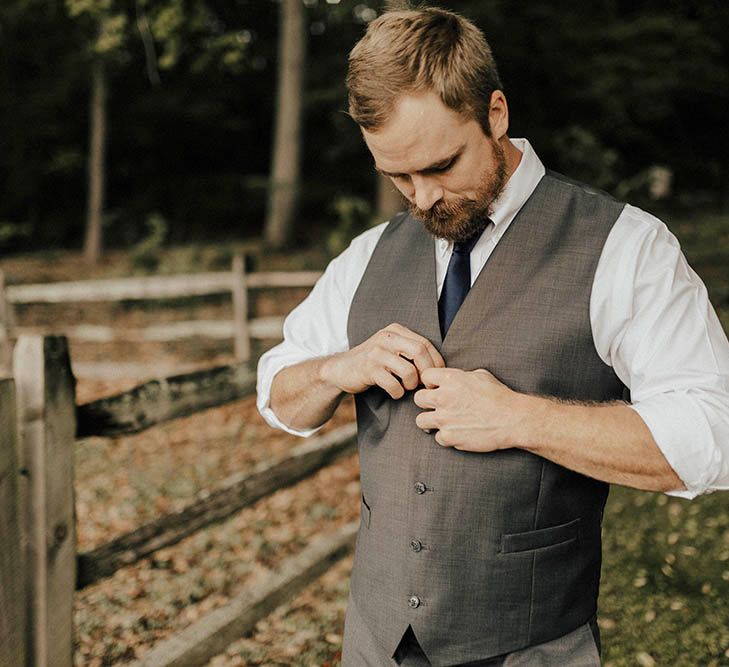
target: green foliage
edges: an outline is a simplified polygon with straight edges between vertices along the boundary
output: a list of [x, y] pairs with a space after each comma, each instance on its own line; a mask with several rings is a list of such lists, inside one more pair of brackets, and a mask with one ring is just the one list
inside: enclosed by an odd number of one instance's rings
[[147, 218], [146, 222], [149, 234], [130, 249], [130, 263], [135, 272], [152, 273], [158, 269], [160, 261], [160, 253], [166, 238], [168, 229], [168, 225], [164, 218], [158, 213], [152, 213]]
[[716, 309], [725, 330], [729, 336], [729, 275], [725, 269], [729, 264], [729, 215], [707, 215], [688, 218], [668, 218], [667, 223], [679, 240], [683, 251], [690, 263], [697, 271], [706, 285], [710, 300]]
[[166, 250], [162, 255], [158, 269], [159, 273], [169, 274], [190, 273], [209, 271], [226, 271], [230, 270], [234, 254], [236, 253], [236, 247], [229, 245], [219, 245], [203, 246], [196, 244]]
[[330, 256], [335, 256], [341, 253], [347, 246], [353, 237], [365, 230], [370, 224], [373, 212], [370, 204], [362, 198], [341, 196], [333, 202], [332, 207], [337, 217], [337, 224], [329, 233], [326, 240], [326, 246]]
[[564, 170], [570, 173], [579, 174], [582, 180], [602, 189], [610, 189], [616, 184], [617, 178], [618, 154], [615, 149], [604, 146], [594, 132], [581, 126], [570, 125], [555, 132], [553, 140], [555, 150], [559, 152]]
[[[119, 213], [118, 224], [108, 230], [110, 244], [130, 245], [143, 235], [146, 212], [158, 209], [170, 222], [169, 243], [252, 237], [261, 230], [265, 207], [265, 189], [250, 185], [269, 173], [278, 35], [278, 3], [258, 0], [69, 0], [57, 4], [33, 0], [5, 0], [0, 6], [0, 88], [0, 124], [4, 129], [0, 154], [0, 220], [33, 228], [30, 237], [14, 236], [7, 252], [30, 245], [64, 246], [79, 245], [85, 204], [89, 58], [105, 59], [109, 93], [107, 202]], [[485, 32], [497, 58], [508, 97], [512, 136], [528, 136], [547, 166], [640, 203], [646, 201], [646, 181], [651, 165], [666, 165], [675, 175], [673, 205], [688, 211], [729, 206], [729, 133], [724, 131], [729, 100], [729, 3], [695, 1], [615, 3], [611, 0], [509, 3], [504, 0], [431, 0], [471, 17]], [[309, 242], [342, 219], [330, 203], [341, 197], [374, 201], [375, 186], [370, 159], [357, 129], [347, 115], [344, 81], [348, 53], [370, 19], [383, 10], [384, 0], [305, 0], [309, 35], [305, 102], [304, 174], [297, 241]]]
[[107, 56], [119, 51], [124, 45], [127, 37], [128, 18], [121, 10], [115, 10], [113, 0], [65, 0], [65, 5], [70, 17], [84, 21], [93, 35], [89, 40], [88, 46], [90, 53], [99, 56]]
[[125, 30], [127, 26], [127, 19], [125, 15], [121, 14], [116, 14], [103, 18], [100, 22], [100, 26], [99, 35], [93, 48], [97, 54], [102, 55], [116, 51], [123, 46], [125, 38]]
[[31, 226], [27, 223], [23, 224], [11, 223], [13, 222], [0, 221], [0, 250], [3, 250], [10, 246], [19, 239], [29, 238], [32, 232]]
[[112, 0], [66, 0], [66, 6], [70, 15], [74, 17], [84, 14], [87, 14], [96, 18], [101, 18], [112, 9]]

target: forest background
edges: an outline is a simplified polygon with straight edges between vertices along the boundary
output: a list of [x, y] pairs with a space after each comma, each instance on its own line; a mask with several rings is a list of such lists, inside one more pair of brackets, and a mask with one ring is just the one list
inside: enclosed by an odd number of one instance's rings
[[[286, 4], [268, 0], [2, 0], [0, 17], [0, 251], [4, 255], [31, 250], [82, 246], [89, 198], [92, 108], [103, 104], [103, 204], [103, 242], [106, 247], [128, 247], [154, 234], [168, 244], [251, 239], [263, 235], [269, 196], [276, 191], [271, 178], [281, 17]], [[444, 4], [472, 18], [486, 33], [499, 64], [511, 111], [511, 136], [527, 136], [547, 166], [664, 214], [686, 217], [729, 210], [729, 4], [718, 0], [566, 0], [562, 2], [487, 0], [453, 0]], [[315, 243], [339, 227], [346, 236], [377, 220], [377, 180], [356, 126], [347, 115], [344, 81], [348, 51], [385, 3], [374, 0], [303, 0], [300, 22], [301, 124], [297, 139], [284, 141], [284, 149], [296, 163], [295, 147], [302, 145], [298, 205], [289, 230], [275, 242], [280, 247]]]

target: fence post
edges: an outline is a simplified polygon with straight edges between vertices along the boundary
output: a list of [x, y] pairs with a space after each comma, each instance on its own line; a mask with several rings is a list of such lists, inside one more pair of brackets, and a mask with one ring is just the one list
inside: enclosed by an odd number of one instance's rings
[[28, 472], [29, 481], [27, 497], [22, 497], [21, 519], [26, 545], [24, 557], [27, 575], [26, 589], [29, 633], [28, 663], [34, 667], [71, 667], [73, 663], [73, 602], [76, 574], [76, 541], [73, 482], [73, 455], [76, 427], [75, 404], [75, 381], [71, 371], [66, 338], [59, 336], [20, 336], [14, 349], [14, 363], [19, 433], [19, 466]]
[[0, 548], [0, 665], [25, 665], [26, 656], [25, 643], [27, 638], [26, 627], [26, 606], [24, 579], [19, 512], [20, 507], [16, 445], [16, 416], [14, 382], [10, 379], [1, 379], [0, 384], [0, 533], [2, 544]]
[[237, 361], [248, 361], [250, 357], [250, 341], [248, 327], [248, 297], [244, 255], [236, 254], [233, 259], [232, 272], [233, 315], [235, 336], [235, 356]]
[[14, 315], [12, 303], [7, 298], [4, 272], [0, 269], [0, 376], [12, 376], [12, 339], [14, 336]]

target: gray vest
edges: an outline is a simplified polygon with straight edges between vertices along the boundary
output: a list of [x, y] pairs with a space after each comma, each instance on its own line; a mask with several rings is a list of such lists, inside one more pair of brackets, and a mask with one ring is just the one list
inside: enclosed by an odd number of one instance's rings
[[[485, 454], [442, 447], [414, 424], [419, 411], [410, 392], [397, 402], [375, 386], [356, 396], [362, 495], [362, 521], [357, 541], [351, 588], [359, 612], [391, 655], [410, 624], [434, 667], [491, 657], [556, 638], [575, 629], [596, 613], [601, 557], [601, 518], [609, 486], [516, 448]], [[349, 312], [348, 335], [351, 347], [395, 321], [428, 338], [440, 351], [449, 367], [471, 370], [484, 367], [513, 390], [582, 401], [609, 401], [623, 397], [624, 385], [595, 352], [588, 308], [594, 275], [605, 240], [624, 205], [549, 171], [501, 238], [442, 341], [439, 333], [433, 240], [415, 218], [402, 214], [387, 225], [360, 283]]]

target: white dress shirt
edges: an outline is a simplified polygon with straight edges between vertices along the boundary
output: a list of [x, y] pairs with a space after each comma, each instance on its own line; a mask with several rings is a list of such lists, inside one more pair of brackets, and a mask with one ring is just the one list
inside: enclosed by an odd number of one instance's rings
[[[706, 288], [682, 255], [678, 241], [658, 218], [627, 204], [608, 235], [595, 273], [590, 300], [590, 316], [594, 345], [599, 356], [631, 390], [632, 407], [646, 423], [666, 459], [684, 483], [687, 490], [667, 492], [671, 495], [692, 498], [703, 493], [729, 488], [729, 342], [708, 299]], [[348, 350], [347, 316], [353, 297], [376, 245], [387, 223], [383, 223], [356, 237], [344, 252], [332, 261], [307, 298], [289, 314], [284, 323], [284, 341], [261, 356], [258, 367], [257, 407], [269, 425], [306, 437], [319, 429], [297, 431], [283, 424], [269, 407], [270, 389], [275, 374], [289, 365]], [[521, 161], [494, 206], [492, 222], [476, 244], [471, 255], [471, 283], [475, 281], [497, 243], [546, 171], [527, 140], [515, 139], [511, 141], [522, 153]], [[452, 242], [434, 239], [438, 295], [441, 290], [453, 246]]]

